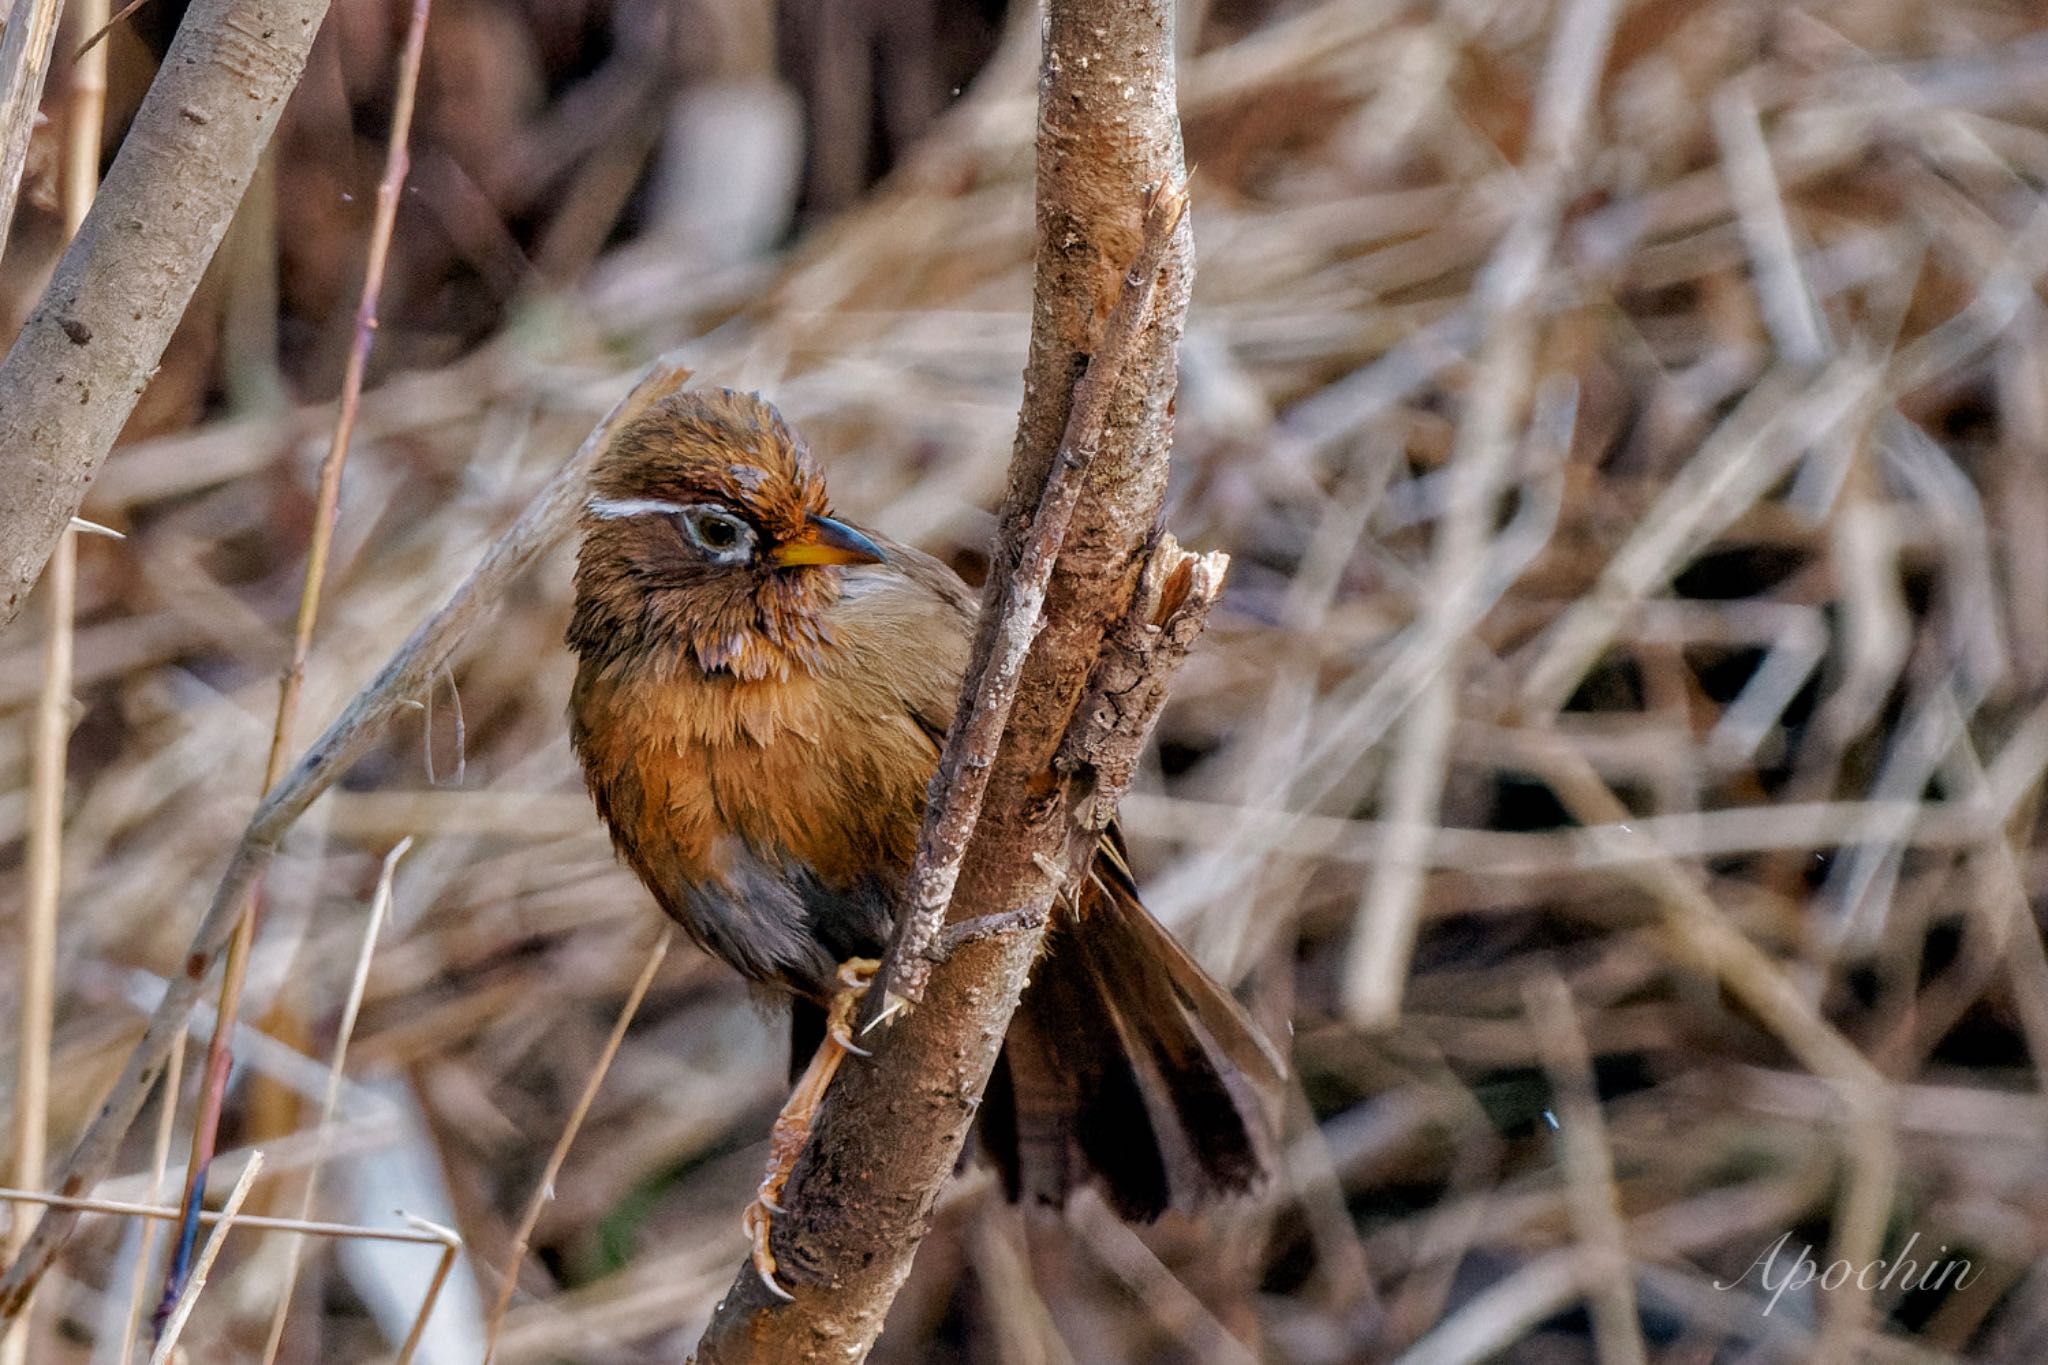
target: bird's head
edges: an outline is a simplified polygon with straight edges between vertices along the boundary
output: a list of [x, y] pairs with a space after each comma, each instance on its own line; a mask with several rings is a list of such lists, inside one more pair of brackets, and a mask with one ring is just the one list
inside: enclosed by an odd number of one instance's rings
[[887, 562], [885, 552], [863, 533], [831, 516], [826, 490], [804, 447], [773, 407], [752, 395], [711, 388], [667, 398], [620, 432], [592, 469], [576, 578], [576, 608], [567, 639], [587, 664], [606, 669], [694, 667], [708, 673], [758, 680], [816, 667], [831, 640], [821, 614], [840, 598], [839, 567]]

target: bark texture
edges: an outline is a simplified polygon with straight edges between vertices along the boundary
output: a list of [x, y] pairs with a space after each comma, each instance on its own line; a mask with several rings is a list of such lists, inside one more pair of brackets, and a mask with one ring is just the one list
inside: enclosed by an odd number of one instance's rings
[[329, 0], [194, 0], [89, 213], [63, 257], [42, 299], [0, 365], [0, 628], [14, 618], [153, 373], [235, 211], [290, 94], [297, 84]]
[[[1010, 915], [1004, 931], [955, 937], [955, 952], [932, 971], [920, 1005], [892, 1024], [871, 1061], [843, 1068], [790, 1183], [774, 1246], [795, 1301], [781, 1305], [745, 1266], [700, 1343], [700, 1361], [857, 1362], [871, 1349], [954, 1165], [1036, 954], [1049, 908], [1094, 838], [1092, 820], [1113, 800], [1156, 711], [1150, 704], [1098, 722], [1062, 756], [1062, 745], [1102, 667], [1127, 668], [1140, 652], [1125, 650], [1102, 662], [1110, 634], [1151, 629], [1172, 637], [1198, 629], [1220, 579], [1221, 557], [1197, 560], [1154, 536], [1165, 485], [1178, 345], [1192, 277], [1191, 234], [1182, 220], [1158, 269], [1149, 322], [1130, 348], [1100, 422], [1099, 439], [1044, 595], [1043, 624], [1022, 668], [975, 830], [961, 860], [948, 920]], [[1077, 389], [1125, 291], [1124, 270], [1142, 256], [1148, 205], [1184, 179], [1175, 97], [1171, 0], [1051, 0], [1044, 29], [1037, 150], [1037, 251], [1033, 326], [1020, 427], [994, 549], [982, 623], [956, 726], [967, 725], [1031, 550], [1043, 493], [1075, 435], [1067, 428]], [[1174, 601], [1139, 592], [1142, 571], [1156, 558], [1153, 583], [1174, 583]], [[1150, 652], [1151, 668], [1171, 669], [1185, 645]]]

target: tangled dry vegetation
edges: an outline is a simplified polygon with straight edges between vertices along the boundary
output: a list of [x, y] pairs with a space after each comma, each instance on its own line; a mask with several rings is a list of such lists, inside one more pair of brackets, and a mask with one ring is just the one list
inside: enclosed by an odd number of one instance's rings
[[[1125, 823], [1151, 904], [1280, 1031], [1292, 1024], [1296, 1073], [1285, 1174], [1257, 1207], [1136, 1231], [1085, 1205], [1061, 1222], [1012, 1212], [975, 1172], [958, 1179], [877, 1355], [883, 1360], [1036, 1361], [2035, 1361], [2048, 1326], [2048, 963], [2037, 922], [2039, 786], [2048, 753], [2048, 236], [2048, 29], [2017, 3], [1447, 2], [1195, 6], [1182, 82], [1200, 268], [1183, 363], [1171, 529], [1234, 558], [1228, 594], [1180, 682]], [[732, 223], [688, 204], [776, 203], [776, 145], [744, 81], [651, 136], [684, 208], [603, 257], [571, 240], [572, 284], [522, 295], [489, 341], [441, 367], [393, 373], [365, 399], [303, 714], [324, 721], [438, 601], [650, 355], [672, 348], [705, 379], [768, 392], [822, 454], [843, 512], [976, 569], [1009, 449], [1027, 328], [1034, 25], [1026, 20], [880, 186], [782, 251], [731, 259]], [[392, 1228], [395, 1207], [453, 1226], [466, 1243], [418, 1359], [471, 1362], [515, 1226], [659, 926], [592, 820], [564, 743], [566, 554], [531, 575], [407, 725], [302, 822], [270, 879], [223, 1168], [266, 1154], [250, 1208], [289, 1214], [380, 863], [408, 837], [329, 1135], [323, 1217]], [[289, 636], [326, 410], [213, 420], [118, 451], [86, 509], [130, 538], [84, 545], [51, 1124], [60, 1151], [117, 1070], [252, 804]], [[728, 971], [680, 948], [661, 967], [544, 1209], [497, 1353], [501, 1361], [678, 1359], [729, 1281], [784, 1066], [782, 1035]], [[321, 1241], [298, 1279], [285, 1360], [387, 1359], [420, 1305], [435, 1246]], [[127, 1310], [133, 1222], [91, 1221], [39, 1299], [35, 1361], [103, 1360]], [[187, 1333], [206, 1360], [256, 1359], [284, 1271], [283, 1236], [234, 1235]], [[1819, 1260], [1968, 1259], [1967, 1284], [1769, 1293], [1752, 1264], [1785, 1234]], [[23, 720], [41, 669], [33, 612], [0, 641], [0, 711]], [[27, 790], [24, 725], [0, 725], [0, 858], [20, 850]], [[597, 158], [623, 205], [650, 152]], [[148, 1114], [121, 1167], [147, 1172]]]

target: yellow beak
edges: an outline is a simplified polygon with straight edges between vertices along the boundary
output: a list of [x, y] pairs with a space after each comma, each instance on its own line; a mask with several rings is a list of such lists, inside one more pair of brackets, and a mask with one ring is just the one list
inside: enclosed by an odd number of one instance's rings
[[849, 565], [883, 563], [888, 557], [871, 539], [852, 527], [830, 518], [810, 516], [805, 534], [776, 546], [768, 556], [769, 562], [777, 567], [816, 565]]

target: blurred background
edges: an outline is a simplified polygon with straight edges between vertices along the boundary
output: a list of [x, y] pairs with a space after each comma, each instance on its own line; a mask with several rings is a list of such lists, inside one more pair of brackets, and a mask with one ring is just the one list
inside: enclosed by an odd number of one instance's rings
[[[2048, 1334], [2048, 986], [2039, 795], [2048, 724], [2048, 17], [2020, 0], [1624, 0], [1185, 0], [1178, 33], [1199, 273], [1184, 346], [1169, 529], [1234, 558], [1225, 601], [1179, 682], [1124, 822], [1149, 903], [1294, 1051], [1284, 1171], [1263, 1200], [1132, 1230], [1087, 1200], [1064, 1219], [1019, 1214], [972, 1168], [954, 1183], [875, 1357], [888, 1362], [2038, 1361]], [[676, 348], [704, 381], [763, 390], [810, 439], [845, 515], [943, 555], [976, 582], [1019, 404], [1028, 323], [1036, 12], [992, 0], [434, 0], [406, 181], [298, 733], [303, 745], [436, 604], [653, 355]], [[432, 695], [296, 827], [268, 883], [214, 1192], [263, 1148], [250, 1210], [288, 1216], [324, 1147], [317, 1217], [375, 1229], [441, 1223], [463, 1240], [415, 1359], [474, 1363], [519, 1220], [661, 923], [598, 829], [566, 745], [568, 548], [527, 575]], [[50, 1146], [66, 1151], [135, 1041], [257, 797], [384, 154], [407, 5], [337, 0], [267, 166], [84, 514], [128, 538], [83, 540], [58, 961]], [[497, 1358], [618, 1364], [682, 1359], [741, 1259], [740, 1221], [785, 1084], [785, 1032], [729, 971], [680, 943], [659, 969], [533, 1233]], [[348, 1237], [307, 1241], [280, 1360], [389, 1361], [423, 1306], [439, 1246]], [[135, 1219], [92, 1217], [38, 1298], [31, 1362], [118, 1361], [141, 1237]], [[33, 603], [0, 639], [0, 961], [14, 963], [44, 613]], [[293, 1251], [287, 1235], [234, 1233], [184, 1337], [194, 1361], [258, 1361]], [[61, 247], [53, 123], [38, 139], [0, 277], [0, 329], [19, 325]], [[110, 34], [109, 155], [183, 9], [153, 0]], [[382, 861], [405, 838], [333, 1122], [311, 1135]], [[14, 1108], [20, 972], [0, 969], [0, 1108]], [[104, 1195], [151, 1199], [152, 1102]], [[169, 1156], [182, 1171], [198, 1053], [179, 1087]], [[67, 34], [45, 107], [65, 99]]]

